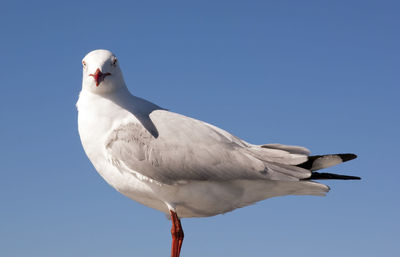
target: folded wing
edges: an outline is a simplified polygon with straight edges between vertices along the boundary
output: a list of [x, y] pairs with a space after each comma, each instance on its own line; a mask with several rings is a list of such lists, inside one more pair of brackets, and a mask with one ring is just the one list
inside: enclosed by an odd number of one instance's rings
[[151, 113], [150, 118], [156, 127], [159, 134], [156, 139], [141, 123], [134, 120], [119, 126], [110, 133], [106, 141], [106, 150], [115, 165], [124, 165], [127, 171], [152, 179], [165, 184], [174, 184], [182, 181], [199, 180], [220, 181], [225, 180], [246, 179], [250, 180], [257, 179], [296, 181], [311, 177], [311, 172], [305, 168], [294, 166], [307, 161], [308, 150], [301, 147], [293, 147], [280, 145], [258, 146], [250, 144], [234, 136], [223, 130], [198, 120], [164, 110], [158, 110]]

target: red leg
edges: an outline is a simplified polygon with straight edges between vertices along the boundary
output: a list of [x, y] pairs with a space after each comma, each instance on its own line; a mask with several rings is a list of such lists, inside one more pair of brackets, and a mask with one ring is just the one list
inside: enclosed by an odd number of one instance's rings
[[172, 226], [171, 230], [172, 240], [171, 257], [179, 257], [183, 241], [184, 235], [180, 220], [175, 212], [170, 210], [171, 218], [172, 222]]
[[177, 220], [178, 222], [179, 233], [178, 242], [178, 252], [177, 257], [179, 257], [181, 251], [182, 243], [183, 245], [184, 234], [181, 224], [179, 217]]

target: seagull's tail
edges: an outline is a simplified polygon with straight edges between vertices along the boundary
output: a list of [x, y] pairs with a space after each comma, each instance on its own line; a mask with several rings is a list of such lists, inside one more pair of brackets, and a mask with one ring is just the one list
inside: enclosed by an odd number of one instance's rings
[[296, 166], [312, 171], [312, 175], [305, 180], [315, 180], [328, 179], [349, 180], [360, 180], [361, 178], [356, 176], [352, 176], [342, 175], [330, 173], [324, 173], [314, 172], [317, 170], [323, 169], [357, 158], [357, 155], [350, 153], [344, 154], [337, 154], [321, 155], [309, 156], [307, 161]]

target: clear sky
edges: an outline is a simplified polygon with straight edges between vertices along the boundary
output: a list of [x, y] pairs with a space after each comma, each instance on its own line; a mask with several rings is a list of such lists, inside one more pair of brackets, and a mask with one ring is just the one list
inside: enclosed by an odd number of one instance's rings
[[0, 15], [1, 87], [0, 116], [1, 147], [0, 192], [0, 257], [88, 257], [168, 256], [170, 252], [170, 223], [161, 213], [127, 199], [105, 183], [93, 168], [82, 149], [77, 129], [77, 112], [75, 106], [81, 86], [81, 60], [87, 52], [100, 48], [110, 49], [118, 56], [128, 86], [132, 92], [170, 110], [212, 123], [252, 143], [260, 144], [277, 142], [307, 146], [315, 154], [353, 152], [359, 155], [358, 159], [327, 170], [362, 177], [362, 181], [327, 181], [332, 190], [327, 197], [298, 196], [273, 198], [227, 214], [209, 218], [182, 220], [186, 235], [181, 256], [355, 257], [400, 256], [399, 156], [400, 106], [400, 52], [400, 1], [231, 1], [1, 1]]

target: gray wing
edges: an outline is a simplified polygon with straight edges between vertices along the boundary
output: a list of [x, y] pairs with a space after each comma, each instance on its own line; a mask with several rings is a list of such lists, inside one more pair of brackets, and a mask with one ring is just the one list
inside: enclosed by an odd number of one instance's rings
[[140, 122], [133, 121], [129, 123], [121, 125], [110, 133], [106, 142], [106, 150], [115, 164], [123, 164], [130, 172], [135, 172], [164, 184], [174, 184], [182, 181], [197, 180], [224, 181], [222, 180], [247, 179], [296, 180], [310, 177], [311, 172], [305, 169], [294, 166], [308, 160], [304, 150], [290, 151], [295, 148], [275, 147], [255, 146], [245, 142], [223, 130], [198, 120], [164, 110], [158, 110], [151, 113], [150, 117], [158, 132], [158, 137], [154, 137]]

